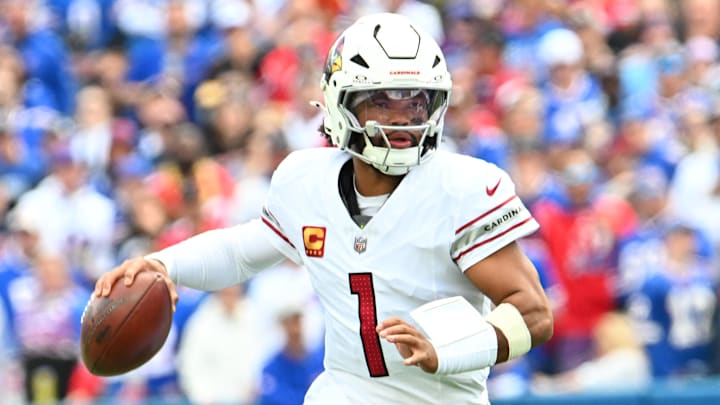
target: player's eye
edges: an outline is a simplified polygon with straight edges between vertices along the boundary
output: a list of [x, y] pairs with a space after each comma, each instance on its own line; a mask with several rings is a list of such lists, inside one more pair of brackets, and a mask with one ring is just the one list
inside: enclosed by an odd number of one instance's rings
[[427, 104], [424, 102], [420, 101], [416, 101], [411, 103], [410, 108], [414, 111], [419, 112], [426, 111], [427, 107]]
[[383, 99], [377, 99], [371, 98], [368, 103], [371, 108], [386, 109], [390, 107], [390, 105], [388, 101]]

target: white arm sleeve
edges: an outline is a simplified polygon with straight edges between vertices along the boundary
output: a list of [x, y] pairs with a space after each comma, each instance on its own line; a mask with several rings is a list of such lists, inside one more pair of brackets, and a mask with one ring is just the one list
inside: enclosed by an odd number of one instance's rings
[[213, 291], [244, 282], [262, 270], [283, 261], [286, 257], [268, 241], [260, 218], [247, 223], [228, 228], [204, 232], [163, 250], [147, 255], [146, 258], [158, 260], [164, 264], [174, 283], [200, 290]]

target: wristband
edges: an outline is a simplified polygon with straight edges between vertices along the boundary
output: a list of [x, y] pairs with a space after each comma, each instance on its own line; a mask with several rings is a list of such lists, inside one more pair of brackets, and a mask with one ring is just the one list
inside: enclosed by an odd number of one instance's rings
[[460, 373], [485, 368], [491, 366], [495, 363], [497, 355], [497, 336], [495, 330], [471, 304], [461, 296], [457, 296], [430, 302], [412, 311], [411, 315], [424, 331], [435, 349], [438, 360], [438, 367], [434, 374], [443, 375]]
[[440, 375], [447, 375], [461, 373], [485, 368], [494, 365], [496, 361], [498, 345], [496, 332], [492, 326], [488, 323], [483, 321], [483, 326], [480, 332], [449, 344], [438, 346], [431, 342], [435, 348], [438, 360], [438, 367], [435, 374]]
[[508, 341], [509, 351], [509, 355], [508, 360], [516, 358], [528, 352], [531, 348], [531, 334], [519, 310], [513, 305], [509, 303], [501, 303], [487, 316], [487, 322], [498, 328], [504, 335]]

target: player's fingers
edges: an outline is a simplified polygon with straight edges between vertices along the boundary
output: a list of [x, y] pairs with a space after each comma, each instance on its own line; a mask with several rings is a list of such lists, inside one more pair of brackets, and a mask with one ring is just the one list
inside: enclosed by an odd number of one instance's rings
[[415, 347], [419, 347], [421, 343], [421, 339], [415, 336], [408, 334], [393, 334], [385, 337], [386, 341], [396, 344], [404, 344], [410, 347], [415, 352]]
[[163, 275], [163, 279], [167, 286], [170, 293], [171, 300], [172, 304], [172, 309], [174, 313], [177, 303], [179, 299], [174, 283], [170, 277], [168, 272], [166, 268], [163, 263], [157, 260], [153, 259], [146, 259], [145, 263], [150, 269], [160, 273]]
[[403, 359], [403, 364], [407, 366], [418, 366], [422, 360], [422, 357], [419, 352], [411, 352], [411, 353], [410, 357], [407, 357]]
[[136, 275], [141, 271], [146, 270], [148, 265], [145, 259], [134, 259], [124, 263], [120, 268], [124, 268], [124, 283], [127, 287], [132, 284]]
[[124, 272], [121, 265], [121, 267], [116, 268], [109, 272], [104, 274], [97, 280], [93, 294], [99, 297], [104, 297], [109, 295], [113, 285], [119, 278], [123, 276]]
[[376, 330], [379, 333], [383, 330], [392, 326], [405, 323], [401, 318], [397, 317], [392, 317], [387, 319], [386, 319], [381, 322], [377, 325]]
[[[406, 349], [399, 352], [403, 358], [403, 364], [407, 366], [417, 366], [423, 369], [424, 371], [432, 373], [437, 369], [437, 363], [432, 361], [431, 353], [424, 349], [421, 342], [418, 340], [415, 344], [405, 343], [396, 343], [396, 347], [403, 347]], [[409, 341], [415, 337], [405, 339], [396, 339], [401, 340]]]
[[420, 336], [419, 332], [415, 329], [408, 325], [403, 323], [404, 324], [394, 325], [381, 330], [379, 334], [382, 337], [393, 335], [406, 334], [416, 336]]
[[138, 266], [137, 261], [125, 261], [123, 264], [109, 272], [101, 276], [96, 283], [95, 289], [93, 293], [95, 296], [104, 297], [108, 296], [113, 286], [118, 279], [123, 278], [125, 285], [130, 285], [134, 279], [135, 275], [139, 270], [135, 268]]
[[106, 281], [107, 276], [101, 276], [96, 282], [95, 287], [93, 292], [93, 296], [99, 297], [102, 296], [105, 289]]
[[176, 291], [173, 285], [170, 290], [171, 293], [172, 307], [173, 314], [176, 310], [177, 303], [179, 299], [179, 296]]
[[407, 366], [422, 366], [422, 362], [428, 359], [428, 353], [423, 349], [422, 340], [414, 336], [406, 335], [393, 335], [388, 340], [396, 345], [400, 354], [403, 358], [403, 364]]
[[424, 352], [416, 351], [409, 357], [403, 360], [403, 364], [407, 366], [418, 366], [422, 367], [422, 363], [427, 357], [425, 353]]
[[170, 278], [166, 276], [164, 276], [164, 280], [167, 286], [169, 291], [172, 304], [172, 311], [175, 312], [177, 303], [179, 299], [179, 296], [176, 290], [176, 288], [174, 284]]

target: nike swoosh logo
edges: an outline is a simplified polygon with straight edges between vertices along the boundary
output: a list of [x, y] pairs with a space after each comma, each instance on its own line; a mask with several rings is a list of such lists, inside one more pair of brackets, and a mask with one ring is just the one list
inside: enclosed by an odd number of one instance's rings
[[486, 192], [488, 196], [493, 196], [497, 190], [500, 184], [502, 179], [499, 179], [497, 183], [491, 188], [487, 186], [486, 187]]

